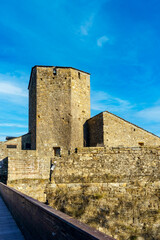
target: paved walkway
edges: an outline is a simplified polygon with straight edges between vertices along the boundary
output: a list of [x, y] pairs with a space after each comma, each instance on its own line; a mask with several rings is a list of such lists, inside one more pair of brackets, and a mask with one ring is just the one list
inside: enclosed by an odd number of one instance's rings
[[11, 214], [5, 204], [0, 195], [0, 240], [24, 240], [24, 238]]

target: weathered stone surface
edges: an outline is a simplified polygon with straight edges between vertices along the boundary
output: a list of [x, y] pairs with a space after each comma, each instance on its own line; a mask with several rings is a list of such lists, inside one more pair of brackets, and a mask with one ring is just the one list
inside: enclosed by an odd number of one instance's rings
[[71, 68], [51, 67], [40, 67], [36, 66], [38, 67], [33, 68], [29, 88], [29, 92], [30, 125], [30, 130], [32, 138], [32, 149], [36, 149], [41, 152], [48, 151], [53, 153], [53, 147], [60, 147], [62, 152], [64, 148], [65, 149], [72, 149], [78, 146], [83, 146], [83, 126], [87, 119], [90, 118], [90, 75], [81, 71], [76, 70]]
[[151, 146], [160, 146], [160, 138], [151, 133], [150, 133], [139, 127], [122, 119], [115, 115], [108, 112], [103, 112], [99, 114], [92, 118], [87, 121], [88, 128], [89, 140], [88, 146], [97, 146], [116, 147], [120, 146], [121, 147], [130, 147]]
[[56, 166], [52, 174], [52, 183], [48, 185], [46, 193], [49, 204], [53, 207], [73, 216], [105, 233], [110, 235], [119, 240], [130, 239], [140, 239], [151, 240], [153, 239], [160, 240], [160, 200], [160, 183], [159, 179], [160, 175], [159, 152], [160, 149], [152, 148], [136, 148], [135, 150], [131, 148], [120, 148], [108, 149], [100, 147], [98, 148], [79, 148], [76, 155], [75, 153], [68, 156], [64, 156], [60, 158], [55, 158]]
[[[43, 240], [55, 239], [60, 240], [116, 240], [112, 238], [76, 220], [67, 215], [41, 203], [36, 200], [25, 195], [1, 183], [0, 184], [0, 194], [3, 198], [8, 208], [14, 217], [26, 240], [40, 239]], [[6, 235], [0, 234], [0, 238], [7, 240], [11, 239], [18, 240], [13, 231], [13, 238], [7, 238]]]

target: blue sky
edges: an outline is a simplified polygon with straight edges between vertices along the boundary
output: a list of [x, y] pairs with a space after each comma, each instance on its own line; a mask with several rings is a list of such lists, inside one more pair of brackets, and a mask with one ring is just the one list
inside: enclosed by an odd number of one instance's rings
[[91, 73], [91, 108], [92, 116], [100, 112], [107, 110], [160, 136], [160, 42], [160, 0], [154, 0], [84, 0], [75, 1], [59, 0], [43, 0], [13, 1], [9, 0], [0, 2], [0, 112], [0, 140], [4, 140], [6, 136], [18, 136], [28, 132], [28, 94], [27, 89], [31, 68], [33, 65], [44, 65], [71, 66]]

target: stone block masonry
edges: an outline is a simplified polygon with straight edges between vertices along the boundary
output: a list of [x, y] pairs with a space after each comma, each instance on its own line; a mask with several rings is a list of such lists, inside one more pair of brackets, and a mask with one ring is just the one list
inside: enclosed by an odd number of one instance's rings
[[40, 201], [45, 202], [46, 200], [45, 188], [49, 180], [50, 174], [50, 162], [49, 162], [47, 157], [43, 156], [42, 158], [38, 157], [36, 151], [34, 150], [22, 150], [17, 153], [17, 151], [10, 150], [8, 153], [8, 176], [7, 185], [13, 187], [29, 196], [33, 197]]
[[160, 203], [159, 199], [160, 195], [160, 148], [107, 148], [99, 147], [97, 148], [78, 148], [76, 153], [59, 158], [55, 158], [56, 166], [52, 175], [52, 181], [47, 188], [47, 200], [51, 206], [64, 212], [78, 219], [119, 240], [129, 239], [146, 240], [160, 239], [160, 210]]
[[83, 126], [87, 119], [90, 118], [90, 75], [84, 72], [76, 70], [71, 68], [53, 67], [45, 67], [37, 66], [32, 69], [32, 72], [29, 87], [29, 101], [30, 128], [32, 143], [31, 141], [32, 149], [37, 149], [37, 151], [42, 152], [46, 151], [53, 152], [53, 147], [60, 147], [62, 151], [65, 149], [73, 149], [79, 146], [83, 146], [84, 137], [83, 136]]
[[93, 147], [97, 146], [114, 147], [129, 147], [150, 146], [160, 146], [160, 138], [157, 136], [131, 123], [113, 114], [106, 111], [95, 116], [87, 121], [88, 131], [88, 144], [86, 145]]

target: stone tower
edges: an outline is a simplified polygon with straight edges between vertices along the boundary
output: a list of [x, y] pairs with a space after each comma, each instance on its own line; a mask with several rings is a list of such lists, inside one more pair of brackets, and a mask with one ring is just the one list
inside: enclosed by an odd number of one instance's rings
[[34, 66], [32, 70], [28, 90], [29, 88], [29, 131], [31, 134], [31, 149], [35, 149], [39, 151], [68, 150], [84, 146], [84, 135], [83, 130], [86, 120], [90, 118], [90, 74], [70, 67], [37, 66]]

